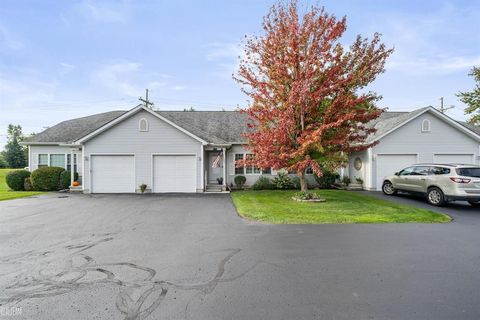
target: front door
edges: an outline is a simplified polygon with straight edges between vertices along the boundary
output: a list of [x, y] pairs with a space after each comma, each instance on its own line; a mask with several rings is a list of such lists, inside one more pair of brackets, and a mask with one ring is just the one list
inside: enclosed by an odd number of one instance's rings
[[[223, 160], [221, 154], [221, 152], [209, 152], [208, 161], [209, 165], [207, 169], [208, 175], [208, 184], [218, 184], [217, 178], [222, 178], [223, 176]], [[220, 156], [219, 160], [217, 158]]]

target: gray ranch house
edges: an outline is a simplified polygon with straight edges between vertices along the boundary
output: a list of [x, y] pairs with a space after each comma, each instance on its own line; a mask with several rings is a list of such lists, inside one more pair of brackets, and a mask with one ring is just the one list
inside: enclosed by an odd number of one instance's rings
[[[155, 111], [140, 105], [128, 111], [113, 111], [62, 122], [36, 135], [24, 143], [28, 148], [28, 167], [31, 171], [43, 166], [59, 166], [79, 173], [81, 184], [79, 189], [86, 193], [139, 193], [139, 185], [147, 184], [147, 192], [159, 193], [174, 192], [201, 192], [225, 190], [234, 180], [235, 175], [244, 175], [247, 180], [246, 185], [252, 185], [261, 175], [272, 177], [278, 173], [274, 170], [262, 170], [256, 167], [235, 168], [235, 161], [250, 156], [243, 135], [247, 130], [247, 115], [236, 111]], [[341, 175], [349, 176], [353, 180], [358, 177], [364, 180], [363, 188], [369, 190], [380, 190], [383, 177], [391, 174], [408, 165], [423, 162], [480, 164], [480, 128], [456, 121], [428, 106], [411, 112], [385, 112], [370, 125], [378, 131], [369, 137], [368, 142], [378, 141], [376, 145], [364, 151], [351, 154], [348, 166], [340, 170]], [[315, 184], [313, 173], [307, 170], [307, 178], [310, 184]]]

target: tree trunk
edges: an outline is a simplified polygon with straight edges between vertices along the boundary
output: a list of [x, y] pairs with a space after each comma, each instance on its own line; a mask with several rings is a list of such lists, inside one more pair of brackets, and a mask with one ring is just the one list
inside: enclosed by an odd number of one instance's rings
[[300, 177], [300, 183], [301, 191], [303, 192], [307, 192], [308, 190], [308, 188], [305, 176], [305, 172], [302, 172], [302, 173]]

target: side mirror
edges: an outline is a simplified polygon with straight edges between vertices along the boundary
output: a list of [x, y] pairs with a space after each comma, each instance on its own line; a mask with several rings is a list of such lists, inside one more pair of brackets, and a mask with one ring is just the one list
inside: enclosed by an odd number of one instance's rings
[[399, 176], [399, 172], [395, 172], [394, 174], [395, 176]]

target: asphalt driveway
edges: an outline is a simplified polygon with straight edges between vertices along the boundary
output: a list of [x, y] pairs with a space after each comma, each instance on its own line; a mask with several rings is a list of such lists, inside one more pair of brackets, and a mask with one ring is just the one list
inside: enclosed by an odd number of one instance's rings
[[480, 319], [480, 212], [454, 210], [455, 222], [444, 224], [322, 225], [268, 225], [249, 222], [238, 218], [228, 195], [154, 196], [124, 195], [99, 196], [73, 195], [61, 198], [56, 194], [41, 197], [0, 202], [0, 316], [17, 313], [8, 319], [284, 319]]

